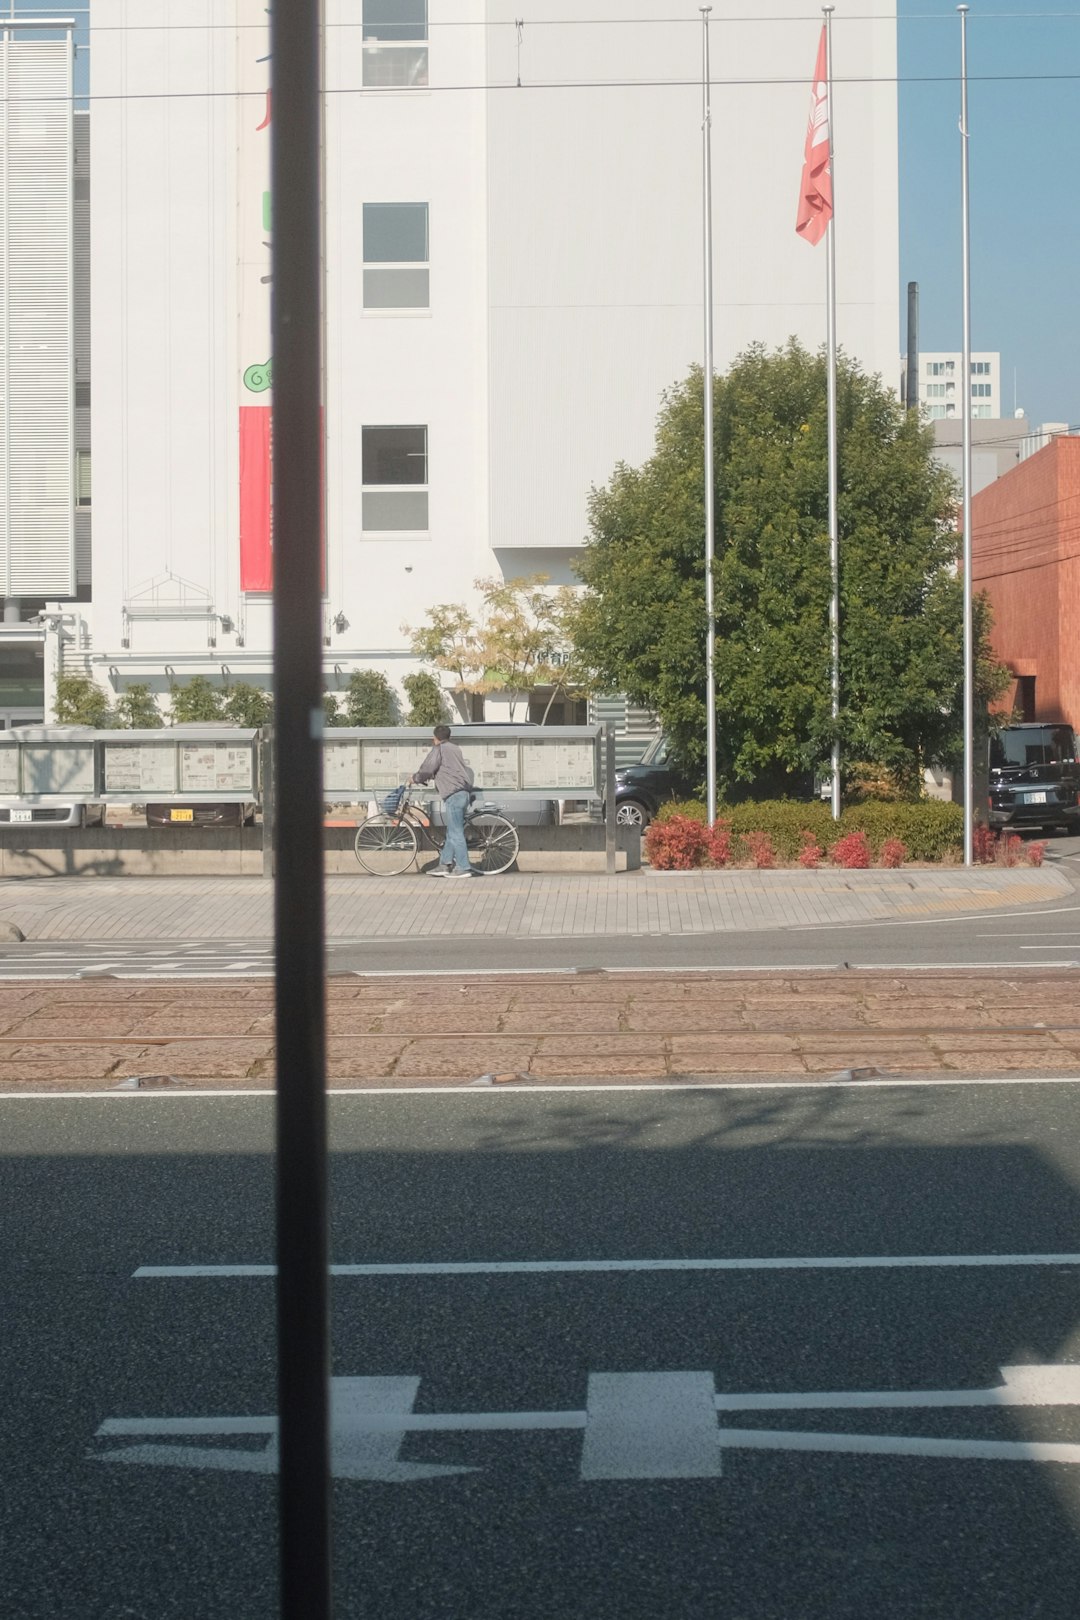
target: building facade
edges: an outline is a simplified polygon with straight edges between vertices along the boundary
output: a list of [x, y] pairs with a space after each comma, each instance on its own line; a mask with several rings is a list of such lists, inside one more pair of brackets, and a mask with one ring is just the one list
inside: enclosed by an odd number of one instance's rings
[[0, 535], [0, 729], [43, 718], [45, 704], [46, 632], [38, 617], [48, 598], [72, 598], [77, 594], [74, 357], [75, 338], [73, 41], [71, 24], [8, 18], [0, 21], [0, 237]]
[[[930, 420], [964, 420], [964, 394], [962, 385], [963, 355], [958, 352], [929, 352], [919, 354], [919, 402]], [[1001, 415], [1000, 353], [972, 353], [970, 380], [971, 413], [975, 420], [998, 419]]]
[[993, 611], [992, 645], [998, 658], [1006, 664], [1014, 680], [1001, 702], [1028, 720], [1065, 720], [1080, 728], [1080, 552], [1075, 541], [1080, 530], [1080, 437], [1059, 436], [981, 492], [973, 501], [973, 589], [988, 593]]
[[[470, 600], [476, 578], [542, 572], [565, 583], [587, 534], [589, 489], [650, 454], [663, 392], [702, 356], [700, 23], [672, 0], [597, 0], [571, 25], [564, 0], [538, 0], [522, 25], [510, 0], [327, 0], [325, 183], [326, 311], [326, 507], [324, 640], [328, 689], [364, 666], [398, 679], [413, 667], [406, 631], [436, 603]], [[113, 695], [135, 680], [162, 692], [193, 673], [263, 684], [270, 678], [272, 556], [270, 70], [263, 0], [190, 0], [181, 29], [167, 0], [91, 0], [93, 341], [99, 364], [93, 404], [94, 565], [91, 669]], [[824, 341], [825, 259], [794, 234], [795, 207], [821, 9], [802, 0], [765, 22], [755, 0], [734, 0], [714, 32], [716, 366], [721, 369], [751, 342]], [[869, 370], [892, 377], [899, 332], [895, 4], [867, 0], [856, 24], [835, 20], [836, 114], [844, 158], [838, 219], [839, 333], [844, 349]]]

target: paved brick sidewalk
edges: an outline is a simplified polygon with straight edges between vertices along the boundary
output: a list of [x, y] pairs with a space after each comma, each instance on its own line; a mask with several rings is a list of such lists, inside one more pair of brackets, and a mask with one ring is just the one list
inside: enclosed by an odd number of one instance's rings
[[[883, 1076], [1042, 1073], [1080, 1076], [1080, 974], [1067, 971], [1012, 975], [1007, 971], [924, 976], [837, 971], [780, 979], [759, 972], [742, 975], [607, 974], [373, 980], [346, 974], [329, 982], [329, 1069], [333, 1085], [459, 1085], [492, 1071], [522, 1076], [513, 1084], [739, 1078], [820, 1080], [853, 1068], [879, 1071]], [[134, 1077], [159, 1077], [183, 1085], [264, 1089], [274, 1084], [272, 988], [268, 981], [142, 983], [128, 981], [67, 983], [22, 981], [0, 984], [0, 1091], [111, 1089]]]
[[[915, 868], [891, 871], [636, 873], [617, 876], [511, 875], [464, 884], [441, 884], [426, 878], [329, 877], [326, 884], [328, 936], [336, 941], [443, 937], [526, 938], [697, 934], [821, 924], [953, 916], [1057, 902], [1075, 892], [1064, 868]], [[0, 921], [14, 922], [30, 940], [69, 941], [229, 939], [254, 943], [270, 937], [272, 928], [271, 883], [260, 878], [118, 878], [101, 875], [0, 881]]]

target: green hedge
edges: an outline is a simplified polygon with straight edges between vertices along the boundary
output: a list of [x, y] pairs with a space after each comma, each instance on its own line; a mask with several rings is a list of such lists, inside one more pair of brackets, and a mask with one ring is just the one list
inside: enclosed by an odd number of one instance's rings
[[[960, 805], [930, 800], [913, 803], [868, 802], [845, 809], [838, 824], [833, 821], [829, 805], [821, 800], [804, 802], [783, 800], [718, 807], [719, 818], [729, 821], [736, 835], [757, 831], [769, 833], [779, 860], [793, 861], [798, 854], [804, 830], [812, 831], [826, 853], [838, 837], [857, 831], [865, 831], [877, 859], [883, 841], [896, 837], [905, 844], [911, 861], [936, 861], [963, 845], [963, 811]], [[677, 815], [685, 815], [704, 824], [707, 818], [704, 803], [692, 801], [673, 801], [661, 807], [656, 820], [666, 821]]]

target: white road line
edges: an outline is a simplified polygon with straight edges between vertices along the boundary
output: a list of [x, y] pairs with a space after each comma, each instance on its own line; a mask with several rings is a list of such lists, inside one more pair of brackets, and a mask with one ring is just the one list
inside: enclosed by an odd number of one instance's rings
[[[584, 1410], [559, 1411], [468, 1412], [428, 1414], [366, 1413], [355, 1420], [355, 1426], [365, 1432], [379, 1433], [416, 1432], [579, 1430], [587, 1427], [588, 1413]], [[256, 1435], [277, 1433], [278, 1421], [275, 1416], [225, 1417], [216, 1418], [113, 1418], [105, 1420], [96, 1431], [97, 1438], [146, 1435], [188, 1437], [214, 1435]]]
[[[960, 1255], [666, 1259], [531, 1260], [478, 1262], [433, 1262], [362, 1264], [331, 1264], [328, 1269], [332, 1277], [368, 1278], [497, 1275], [536, 1275], [602, 1273], [721, 1272], [979, 1268], [1080, 1266], [1080, 1253], [1035, 1253], [1015, 1255]], [[277, 1266], [261, 1264], [227, 1265], [150, 1265], [137, 1267], [133, 1279], [271, 1278], [277, 1275]]]
[[875, 1409], [985, 1407], [1080, 1406], [1080, 1366], [1075, 1363], [1001, 1367], [1002, 1383], [994, 1388], [933, 1391], [862, 1391], [734, 1394], [720, 1393], [714, 1398], [717, 1411]]
[[[530, 1096], [565, 1095], [709, 1092], [756, 1092], [856, 1090], [875, 1089], [901, 1090], [1056, 1085], [1080, 1086], [1080, 1076], [1018, 1075], [977, 1078], [946, 1072], [939, 1077], [925, 1079], [901, 1077], [873, 1080], [815, 1080], [810, 1077], [772, 1082], [714, 1080], [604, 1084], [514, 1085], [477, 1089], [470, 1083], [448, 1086], [378, 1086], [334, 1087], [329, 1093], [330, 1100], [346, 1098], [396, 1098], [469, 1097], [476, 1100], [511, 1095], [519, 1101]], [[164, 1092], [101, 1090], [0, 1092], [0, 1105], [6, 1102], [66, 1103], [84, 1100], [147, 1104], [152, 1100], [179, 1102], [248, 1099], [265, 1101], [274, 1097], [272, 1085], [260, 1088], [199, 1090], [195, 1088]]]
[[1023, 921], [1035, 916], [1054, 915], [1080, 911], [1080, 906], [1058, 906], [1033, 910], [1021, 909], [1022, 902], [1010, 910], [997, 913], [982, 912], [977, 909], [959, 911], [955, 914], [947, 917], [889, 918], [871, 918], [820, 924], [792, 925], [791, 932], [827, 931], [837, 929], [899, 927], [937, 925], [962, 926], [974, 920], [998, 920], [1019, 916]]
[[1080, 1445], [1059, 1443], [962, 1440], [891, 1436], [725, 1429], [718, 1431], [721, 1446], [727, 1448], [775, 1450], [1001, 1461], [1080, 1464]]

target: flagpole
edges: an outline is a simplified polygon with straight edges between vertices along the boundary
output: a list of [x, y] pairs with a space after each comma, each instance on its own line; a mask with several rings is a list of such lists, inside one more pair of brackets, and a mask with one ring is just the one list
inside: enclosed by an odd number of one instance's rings
[[830, 164], [833, 210], [828, 226], [826, 246], [827, 310], [828, 519], [830, 566], [830, 662], [833, 739], [831, 757], [831, 808], [834, 821], [841, 816], [841, 764], [839, 734], [840, 698], [840, 656], [838, 411], [837, 299], [836, 286], [835, 201], [836, 197], [834, 119], [832, 88], [832, 4], [822, 8], [825, 19], [826, 39], [826, 76], [829, 116]]
[[715, 515], [713, 398], [713, 295], [711, 105], [709, 19], [712, 6], [702, 6], [703, 31], [703, 245], [704, 348], [703, 369], [703, 410], [705, 545], [706, 673], [706, 791], [708, 824], [714, 824], [717, 813], [717, 762], [715, 668], [715, 612], [714, 589]]
[[963, 512], [963, 666], [964, 751], [963, 774], [964, 826], [964, 865], [970, 867], [974, 861], [974, 732], [975, 700], [974, 685], [975, 663], [972, 571], [973, 563], [972, 508], [971, 329], [970, 201], [967, 38], [968, 4], [958, 6], [961, 26], [961, 110], [960, 115], [961, 159], [963, 353], [962, 358], [963, 421], [962, 458]]

